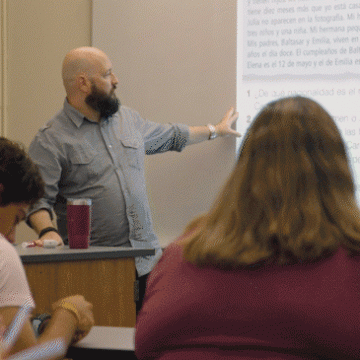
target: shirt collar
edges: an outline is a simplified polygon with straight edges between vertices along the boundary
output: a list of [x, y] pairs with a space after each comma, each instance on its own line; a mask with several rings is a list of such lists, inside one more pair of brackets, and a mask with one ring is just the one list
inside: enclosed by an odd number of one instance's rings
[[[94, 123], [98, 123], [87, 118], [79, 111], [69, 104], [68, 100], [65, 97], [64, 106], [64, 110], [66, 114], [79, 129], [85, 120]], [[107, 119], [103, 118], [101, 119], [100, 123], [107, 123], [112, 119], [115, 114]]]
[[69, 103], [67, 99], [65, 99], [64, 104], [64, 111], [66, 114], [75, 125], [79, 128], [85, 120], [92, 122], [93, 122], [85, 117], [81, 112], [76, 109], [71, 105]]

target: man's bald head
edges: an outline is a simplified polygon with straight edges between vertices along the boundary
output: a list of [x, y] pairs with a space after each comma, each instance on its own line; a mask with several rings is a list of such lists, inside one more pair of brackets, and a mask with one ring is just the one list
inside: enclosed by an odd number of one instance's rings
[[107, 59], [107, 55], [102, 51], [96, 48], [92, 47], [81, 47], [72, 50], [66, 55], [63, 62], [62, 73], [63, 82], [67, 93], [71, 92], [75, 82], [76, 77], [81, 74], [86, 75], [91, 78], [101, 64], [104, 59]]
[[115, 91], [118, 80], [112, 71], [112, 63], [104, 52], [94, 47], [81, 47], [72, 50], [66, 54], [63, 62], [62, 75], [68, 103], [88, 118], [94, 121], [98, 121], [103, 117], [107, 118], [117, 112], [121, 103], [116, 96]]

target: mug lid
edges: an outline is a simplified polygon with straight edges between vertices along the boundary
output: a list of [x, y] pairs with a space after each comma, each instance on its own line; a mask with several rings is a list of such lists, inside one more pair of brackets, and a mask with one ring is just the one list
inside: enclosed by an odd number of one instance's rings
[[68, 198], [67, 201], [67, 205], [89, 205], [89, 207], [92, 203], [92, 200], [87, 198], [77, 199], [72, 198]]

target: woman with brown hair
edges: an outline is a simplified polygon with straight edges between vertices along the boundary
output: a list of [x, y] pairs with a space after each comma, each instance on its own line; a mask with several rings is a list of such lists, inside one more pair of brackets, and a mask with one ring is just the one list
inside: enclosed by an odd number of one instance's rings
[[269, 103], [257, 116], [245, 137], [238, 161], [224, 188], [208, 213], [192, 222], [182, 237], [168, 247], [149, 278], [143, 308], [139, 315], [136, 328], [136, 353], [139, 359], [348, 359], [360, 359], [360, 212], [355, 199], [355, 190], [342, 138], [332, 118], [318, 103], [303, 97], [289, 97]]

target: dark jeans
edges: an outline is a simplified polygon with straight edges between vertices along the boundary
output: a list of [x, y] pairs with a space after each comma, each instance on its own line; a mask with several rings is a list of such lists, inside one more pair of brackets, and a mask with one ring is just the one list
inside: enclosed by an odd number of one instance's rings
[[146, 288], [147, 279], [149, 274], [143, 275], [140, 278], [136, 272], [136, 279], [138, 283], [138, 299], [136, 302], [136, 313], [137, 315], [142, 306]]

